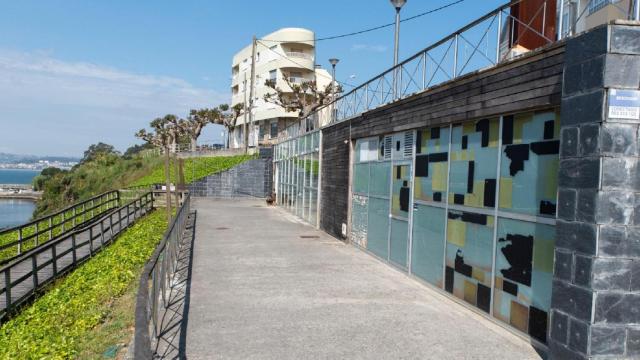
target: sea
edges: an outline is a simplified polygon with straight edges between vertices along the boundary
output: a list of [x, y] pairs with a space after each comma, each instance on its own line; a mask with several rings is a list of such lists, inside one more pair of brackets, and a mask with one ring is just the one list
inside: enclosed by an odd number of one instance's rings
[[[0, 199], [0, 229], [19, 225], [29, 221], [35, 209], [35, 202], [31, 200], [15, 199]], [[41, 171], [16, 169], [0, 169], [0, 184], [31, 184], [34, 177], [38, 175]]]

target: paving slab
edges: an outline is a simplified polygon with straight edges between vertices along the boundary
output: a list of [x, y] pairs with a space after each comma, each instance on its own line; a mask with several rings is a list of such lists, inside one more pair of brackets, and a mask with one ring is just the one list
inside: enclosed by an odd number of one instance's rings
[[187, 326], [186, 353], [188, 359], [537, 359], [539, 355], [527, 341], [358, 249], [303, 223], [282, 209], [268, 206], [261, 200], [220, 200], [196, 198], [192, 205], [198, 212]]

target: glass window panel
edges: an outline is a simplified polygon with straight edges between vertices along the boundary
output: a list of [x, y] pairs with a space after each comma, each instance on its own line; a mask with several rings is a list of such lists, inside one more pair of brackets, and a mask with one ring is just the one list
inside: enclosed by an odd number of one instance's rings
[[450, 160], [450, 171], [448, 203], [476, 207], [495, 207], [495, 202], [499, 128], [499, 119], [495, 118], [470, 122], [453, 127]]
[[408, 221], [392, 218], [391, 221], [390, 250], [390, 255], [389, 257], [390, 261], [403, 268], [407, 268], [408, 246]]
[[391, 162], [374, 162], [370, 163], [370, 169], [369, 192], [370, 196], [374, 196], [389, 197], [390, 188], [391, 168]]
[[351, 241], [352, 241], [359, 246], [366, 248], [367, 232], [368, 223], [367, 225], [368, 213], [368, 198], [364, 196], [354, 195], [352, 199], [352, 218]]
[[404, 218], [408, 218], [409, 213], [411, 178], [412, 177], [411, 170], [411, 166], [406, 164], [401, 165], [394, 165], [391, 175], [393, 179], [392, 198], [392, 215]]
[[499, 204], [501, 210], [527, 214], [554, 217], [556, 213], [558, 168], [559, 162], [559, 142], [558, 138], [559, 126], [559, 116], [553, 111], [546, 112], [518, 114], [514, 116], [504, 116], [503, 121], [503, 149], [501, 153], [500, 185]]
[[389, 211], [389, 199], [368, 198], [368, 220], [367, 243], [367, 249], [384, 259], [388, 259]]
[[428, 282], [441, 288], [444, 286], [443, 279], [443, 257], [445, 241], [445, 209], [416, 204], [413, 214], [412, 258], [411, 263], [412, 273]]
[[449, 156], [448, 152], [450, 132], [449, 127], [442, 127], [417, 131], [416, 152], [415, 164], [416, 168], [415, 175], [416, 176], [414, 193], [417, 200], [441, 202], [446, 197], [448, 170], [448, 160]]
[[317, 223], [317, 198], [318, 194], [317, 191], [313, 190], [309, 192], [309, 223], [315, 226]]
[[368, 194], [369, 188], [369, 164], [367, 163], [354, 164], [353, 192], [363, 194], [365, 195]]
[[530, 222], [500, 218], [498, 224], [498, 238], [496, 252], [496, 270], [494, 308], [494, 316], [526, 333], [540, 341], [545, 342], [548, 324], [553, 272], [553, 266], [555, 235], [555, 228], [552, 226]]
[[495, 217], [468, 212], [448, 211], [447, 230], [445, 284], [445, 290], [488, 313], [491, 305], [491, 285], [492, 269], [493, 235], [495, 223]]

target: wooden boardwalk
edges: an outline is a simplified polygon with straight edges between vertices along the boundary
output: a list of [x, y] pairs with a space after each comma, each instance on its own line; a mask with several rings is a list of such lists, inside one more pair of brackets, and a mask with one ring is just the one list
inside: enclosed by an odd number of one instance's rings
[[0, 321], [4, 321], [9, 313], [28, 300], [46, 285], [90, 258], [94, 254], [112, 242], [125, 229], [153, 209], [152, 195], [149, 193], [115, 210], [106, 213], [91, 224], [47, 242], [38, 247], [26, 252], [20, 257], [0, 268]]

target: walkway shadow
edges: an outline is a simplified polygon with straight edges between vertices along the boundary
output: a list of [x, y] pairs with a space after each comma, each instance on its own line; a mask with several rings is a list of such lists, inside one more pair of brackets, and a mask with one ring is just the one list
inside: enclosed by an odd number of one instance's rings
[[195, 234], [197, 213], [194, 211], [190, 213], [188, 222], [184, 233], [183, 233], [177, 256], [177, 265], [171, 281], [170, 290], [167, 296], [169, 305], [160, 319], [160, 329], [155, 346], [155, 358], [164, 359], [186, 359], [186, 341], [192, 273], [193, 253]]

